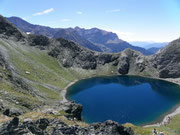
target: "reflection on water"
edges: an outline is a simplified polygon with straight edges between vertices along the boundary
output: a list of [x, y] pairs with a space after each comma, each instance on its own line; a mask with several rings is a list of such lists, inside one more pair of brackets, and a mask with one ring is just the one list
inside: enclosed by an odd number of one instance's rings
[[68, 88], [67, 98], [68, 98], [82, 104], [83, 106], [83, 116], [87, 122], [94, 122], [103, 121], [108, 119], [112, 119], [121, 123], [130, 122], [136, 124], [142, 124], [154, 121], [156, 119], [161, 115], [168, 111], [174, 106], [180, 102], [180, 93], [179, 86], [172, 83], [160, 80], [134, 76], [115, 76], [111, 77], [100, 77], [92, 78], [80, 81]]

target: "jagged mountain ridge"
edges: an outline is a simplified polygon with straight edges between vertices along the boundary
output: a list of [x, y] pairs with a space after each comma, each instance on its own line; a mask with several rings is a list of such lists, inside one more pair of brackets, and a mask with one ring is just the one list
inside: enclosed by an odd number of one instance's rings
[[77, 32], [72, 29], [53, 28], [47, 27], [46, 26], [34, 25], [27, 22], [20, 18], [16, 17], [12, 17], [10, 18], [6, 18], [17, 27], [24, 32], [29, 32], [34, 35], [42, 35], [53, 38], [57, 38], [61, 37], [67, 39], [67, 40], [71, 40], [78, 43], [83, 46], [92, 50], [102, 52], [102, 50], [97, 46], [87, 40], [79, 35]]
[[89, 29], [82, 29], [78, 27], [74, 28], [60, 29], [62, 28], [52, 28], [38, 25], [34, 25], [29, 23], [25, 21], [20, 18], [16, 17], [9, 17], [11, 18], [6, 18], [17, 27], [23, 31], [26, 32], [30, 32], [31, 34], [40, 35], [44, 35], [53, 38], [60, 38], [58, 37], [64, 38], [68, 40], [71, 40], [85, 47], [95, 51], [102, 52], [109, 52], [113, 53], [120, 52], [126, 49], [126, 48], [130, 48], [141, 52], [142, 53], [146, 55], [150, 55], [154, 53], [148, 51], [143, 48], [135, 46], [133, 46], [125, 41], [122, 40], [118, 38], [118, 37], [115, 33], [109, 32], [95, 28]]
[[154, 54], [141, 47], [131, 45], [131, 44], [127, 42], [120, 39], [119, 38], [116, 33], [111, 32], [107, 32], [107, 31], [96, 28], [89, 29], [85, 29], [77, 27], [75, 27], [75, 30], [83, 37], [96, 44], [100, 44], [103, 45], [111, 50], [112, 53], [115, 53], [120, 52], [128, 48], [138, 51], [139, 51], [143, 54], [145, 55], [149, 55]]
[[[79, 59], [74, 61], [74, 58], [76, 58], [76, 54], [74, 54], [75, 53], [71, 51], [76, 51], [77, 48], [75, 47], [74, 49], [73, 47], [69, 53], [69, 55], [73, 54], [72, 55], [73, 56], [69, 56], [67, 60], [63, 55], [64, 61], [61, 61], [62, 64], [68, 67], [70, 67], [74, 65], [69, 63], [70, 61], [74, 63], [77, 62], [75, 65], [79, 65], [83, 64], [81, 62], [85, 61], [86, 60], [92, 62], [87, 64], [91, 65], [90, 69], [94, 69], [93, 65], [95, 65], [99, 63], [103, 63], [103, 64], [115, 61], [115, 60], [119, 58], [113, 58], [117, 55], [113, 56], [111, 55], [113, 54], [100, 54], [86, 50], [87, 49], [77, 49], [79, 50], [77, 51], [83, 50], [82, 53], [80, 53], [78, 52], [78, 58]], [[110, 38], [101, 39], [103, 38], [96, 38], [99, 41], [92, 41], [94, 42], [106, 44], [116, 43], [125, 41], [120, 40], [116, 34], [107, 32], [106, 31], [102, 31], [96, 28], [88, 30], [84, 29], [81, 29], [77, 27], [74, 29], [81, 35], [85, 35], [90, 38], [92, 38], [88, 40], [91, 40], [97, 36], [93, 37], [89, 36], [92, 35], [94, 36], [94, 32], [100, 35], [100, 37], [104, 37], [102, 36], [104, 35]], [[155, 58], [159, 60], [155, 60], [159, 66], [160, 67], [163, 62], [161, 62], [162, 60], [162, 56], [169, 56], [169, 52], [167, 51], [161, 51], [165, 49], [163, 48], [160, 52], [149, 58], [152, 58], [157, 57]], [[171, 43], [166, 47], [165, 48], [169, 48], [165, 50], [173, 50], [171, 47], [176, 45], [177, 44], [179, 40], [176, 40]], [[55, 41], [60, 41], [62, 44], [63, 46], [64, 42], [67, 42], [66, 45], [69, 44], [73, 44], [74, 47], [74, 43], [73, 42], [69, 42], [60, 38], [59, 39]], [[57, 51], [59, 47], [58, 44], [56, 47], [49, 52], [49, 54], [54, 55]], [[157, 71], [158, 69], [160, 75], [158, 76], [164, 76], [160, 74], [163, 72], [162, 71], [161, 72], [162, 68], [157, 68]], [[178, 57], [177, 55], [178, 53], [173, 54], [171, 51], [171, 55], [174, 57]], [[81, 66], [82, 69], [82, 67], [85, 69], [89, 69], [89, 66]], [[81, 60], [80, 64], [76, 64], [78, 63], [78, 60], [80, 60]], [[96, 61], [96, 62], [93, 60], [95, 59], [91, 57], [95, 57]], [[89, 52], [91, 52], [90, 56], [88, 56]], [[47, 37], [47, 41], [53, 39], [48, 39]], [[98, 62], [98, 60], [103, 60], [100, 62]], [[179, 51], [177, 50], [179, 49], [175, 50], [173, 51]], [[87, 55], [88, 57], [85, 56], [86, 53]], [[171, 76], [166, 76], [169, 77], [173, 77]], [[124, 52], [128, 52], [130, 51], [126, 51]], [[73, 58], [73, 60], [69, 58]], [[73, 29], [70, 30], [74, 31]], [[63, 52], [63, 50], [60, 51]], [[67, 52], [67, 51], [68, 50], [64, 51]], [[133, 52], [132, 50], [131, 54]], [[84, 55], [83, 53], [84, 52], [85, 52]], [[179, 77], [179, 75], [176, 76]], [[87, 33], [89, 34], [84, 34]], [[53, 41], [48, 41], [51, 42]], [[63, 48], [66, 49], [68, 48]], [[56, 50], [55, 52], [53, 51]], [[50, 53], [53, 52], [55, 53]], [[163, 54], [161, 53], [164, 52]], [[63, 54], [66, 55], [68, 54]], [[165, 59], [164, 57], [163, 60]], [[31, 37], [30, 35], [29, 37]], [[51, 46], [50, 44], [49, 46]], [[173, 58], [175, 59], [177, 58]], [[85, 63], [87, 63], [86, 61]], [[82, 32], [83, 31], [85, 32]], [[112, 39], [114, 40], [111, 40]], [[87, 51], [84, 51], [85, 50]], [[83, 57], [82, 55], [83, 54]], [[69, 59], [71, 60], [68, 60]], [[64, 64], [65, 63], [67, 64]], [[93, 64], [94, 63], [96, 64]], [[163, 71], [164, 73], [164, 70]]]

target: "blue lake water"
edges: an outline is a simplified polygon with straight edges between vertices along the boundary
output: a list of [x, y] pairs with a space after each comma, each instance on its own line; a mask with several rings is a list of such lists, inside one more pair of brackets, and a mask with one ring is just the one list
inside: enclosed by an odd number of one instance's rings
[[172, 83], [165, 81], [147, 78], [134, 76], [114, 76], [112, 77], [98, 77], [82, 80], [69, 87], [66, 97], [70, 100], [74, 100], [75, 102], [83, 105], [83, 110], [82, 115], [84, 119], [87, 123], [98, 122], [103, 122], [110, 119], [119, 122], [120, 124], [127, 123], [127, 122], [132, 123], [136, 125], [142, 125], [150, 123], [155, 121], [159, 119], [163, 115], [164, 115], [171, 110], [180, 103], [180, 87]]

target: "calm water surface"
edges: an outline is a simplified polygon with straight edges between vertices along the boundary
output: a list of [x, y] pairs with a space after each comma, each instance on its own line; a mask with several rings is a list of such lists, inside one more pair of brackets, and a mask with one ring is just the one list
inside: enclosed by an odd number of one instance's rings
[[180, 103], [180, 90], [179, 86], [172, 83], [160, 80], [146, 78], [142, 77], [130, 76], [115, 76], [113, 77], [99, 77], [87, 79], [79, 81], [70, 87], [68, 89], [67, 95], [66, 95], [69, 100], [73, 100], [83, 105], [83, 110], [82, 115], [86, 122], [90, 123], [95, 122], [103, 122], [109, 119], [116, 121], [122, 124], [129, 122], [138, 125], [147, 124], [157, 120], [163, 115], [169, 111], [174, 107]]

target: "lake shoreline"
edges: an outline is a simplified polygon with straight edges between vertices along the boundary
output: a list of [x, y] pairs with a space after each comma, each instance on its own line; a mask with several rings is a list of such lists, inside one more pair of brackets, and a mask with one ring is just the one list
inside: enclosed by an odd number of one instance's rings
[[[153, 122], [151, 123], [153, 124], [148, 124], [140, 125], [143, 127], [161, 127], [159, 126], [164, 125], [168, 123], [169, 119], [170, 116], [170, 118], [176, 115], [180, 114], [180, 104], [177, 105], [177, 106], [173, 108], [165, 114], [158, 120], [156, 120]], [[73, 85], [77, 82], [81, 80], [88, 79], [96, 77], [103, 77], [118, 76], [123, 76], [121, 75], [105, 75], [101, 76], [95, 76], [79, 79], [69, 83], [63, 90], [60, 91], [62, 92], [60, 92], [63, 98], [64, 99], [60, 102], [62, 103], [70, 101], [66, 98], [67, 91], [69, 87]], [[167, 79], [155, 77], [149, 77], [141, 76], [139, 77], [149, 78], [153, 79], [162, 80], [176, 84], [180, 87], [180, 78], [175, 79], [169, 78]], [[139, 76], [137, 75], [128, 75], [131, 76]]]

